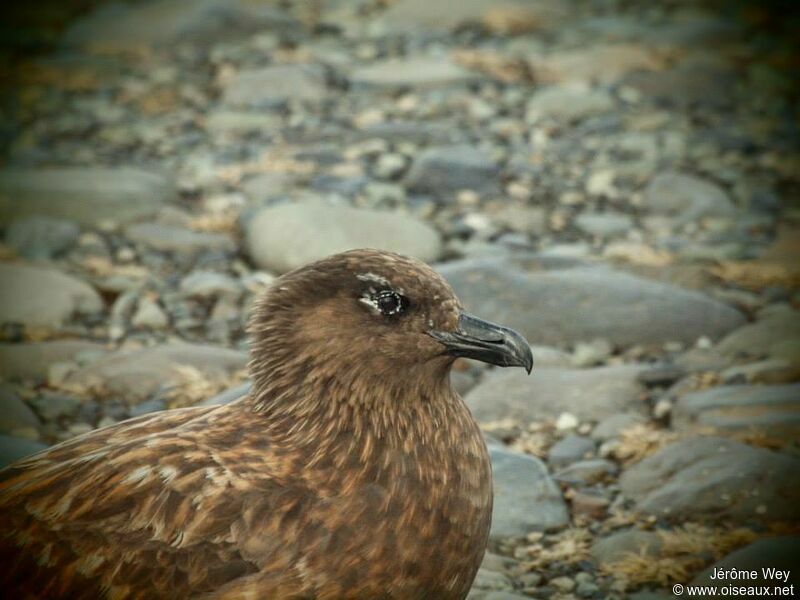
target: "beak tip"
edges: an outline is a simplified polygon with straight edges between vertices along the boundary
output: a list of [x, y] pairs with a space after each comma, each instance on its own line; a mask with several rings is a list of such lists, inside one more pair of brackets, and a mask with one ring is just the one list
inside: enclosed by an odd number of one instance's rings
[[532, 354], [529, 349], [524, 361], [523, 367], [524, 367], [528, 375], [530, 375], [532, 371], [533, 365], [534, 367], [534, 362]]

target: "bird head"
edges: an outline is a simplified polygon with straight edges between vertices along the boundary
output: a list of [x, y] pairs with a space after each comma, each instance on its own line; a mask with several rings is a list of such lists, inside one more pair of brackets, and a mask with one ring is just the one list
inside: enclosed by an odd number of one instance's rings
[[467, 314], [447, 282], [435, 271], [420, 261], [387, 252], [367, 249], [351, 251], [329, 257], [286, 274], [277, 280], [255, 309], [250, 328], [253, 341], [252, 371], [257, 380], [260, 371], [282, 372], [295, 367], [315, 379], [368, 373], [375, 377], [446, 376], [455, 358], [465, 357], [500, 366], [522, 366], [530, 373], [533, 361], [530, 347], [524, 338], [514, 331]]

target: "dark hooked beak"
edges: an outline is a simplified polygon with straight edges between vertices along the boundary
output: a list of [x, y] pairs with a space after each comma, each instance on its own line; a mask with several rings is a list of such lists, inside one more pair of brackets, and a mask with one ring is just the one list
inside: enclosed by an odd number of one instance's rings
[[428, 331], [429, 335], [444, 345], [449, 355], [459, 357], [469, 358], [504, 367], [511, 366], [523, 366], [529, 374], [533, 366], [533, 357], [529, 344], [521, 335], [512, 330], [477, 318], [465, 313], [461, 313], [457, 331]]

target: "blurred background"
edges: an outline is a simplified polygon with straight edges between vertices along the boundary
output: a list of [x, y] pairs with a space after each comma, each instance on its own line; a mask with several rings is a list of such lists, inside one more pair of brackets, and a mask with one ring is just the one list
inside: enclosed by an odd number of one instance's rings
[[800, 554], [797, 519], [800, 514], [800, 291], [799, 27], [795, 2], [476, 0], [360, 0], [273, 2], [262, 0], [142, 0], [118, 3], [87, 1], [9, 3], [0, 10], [0, 453], [2, 464], [89, 430], [149, 412], [187, 405], [230, 401], [247, 391], [245, 326], [252, 301], [280, 274], [317, 258], [352, 247], [381, 247], [421, 258], [441, 270], [473, 314], [519, 329], [536, 347], [533, 376], [459, 362], [452, 379], [488, 435], [495, 470], [496, 502], [491, 545], [470, 599], [671, 598], [673, 583], [707, 582], [707, 568], [793, 565]]

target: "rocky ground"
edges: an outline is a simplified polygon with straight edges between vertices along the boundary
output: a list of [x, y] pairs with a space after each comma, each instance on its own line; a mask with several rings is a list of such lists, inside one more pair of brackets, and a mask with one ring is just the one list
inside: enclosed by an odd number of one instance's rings
[[247, 390], [245, 323], [252, 300], [279, 274], [318, 257], [350, 247], [381, 246], [436, 263], [474, 314], [512, 326], [535, 343], [533, 376], [463, 363], [452, 378], [490, 438], [497, 498], [491, 546], [471, 599], [670, 598], [672, 583], [687, 583], [724, 556], [728, 566], [766, 557], [798, 557], [800, 392], [800, 162], [792, 52], [771, 15], [736, 5], [724, 15], [689, 3], [379, 0], [298, 3], [288, 7], [243, 0], [155, 1], [100, 8], [72, 23], [54, 51], [21, 64], [19, 85], [3, 97], [0, 226], [4, 232], [0, 270], [0, 452], [3, 462], [127, 417], [175, 406], [228, 401]]

